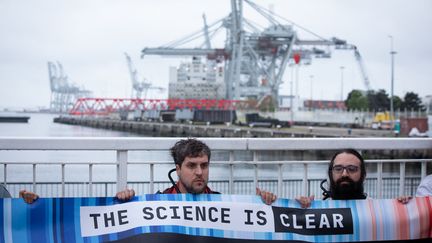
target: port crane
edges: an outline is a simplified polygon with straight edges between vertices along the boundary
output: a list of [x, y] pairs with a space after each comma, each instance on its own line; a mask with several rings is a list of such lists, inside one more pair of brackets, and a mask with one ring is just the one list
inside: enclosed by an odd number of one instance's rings
[[[159, 47], [145, 47], [141, 52], [142, 59], [148, 55], [177, 56], [203, 56], [210, 60], [224, 63], [226, 92], [226, 99], [238, 99], [253, 98], [258, 100], [270, 95], [276, 102], [280, 86], [283, 82], [283, 76], [288, 64], [292, 63], [295, 56], [300, 60], [300, 64], [306, 65], [310, 64], [313, 58], [330, 58], [332, 49], [339, 50], [352, 50], [360, 68], [366, 90], [370, 90], [370, 83], [360, 53], [355, 45], [349, 44], [344, 40], [337, 38], [324, 38], [308, 30], [293, 22], [273, 13], [249, 0], [231, 0], [231, 12], [228, 16], [218, 20], [208, 26], [204, 17], [204, 28], [185, 37]], [[260, 27], [243, 16], [244, 3], [269, 21], [270, 25], [265, 28]], [[226, 38], [224, 47], [212, 48], [207, 38], [216, 34], [225, 28]], [[193, 48], [184, 46], [195, 41], [204, 36], [204, 44]], [[313, 39], [302, 39], [295, 29], [299, 29], [313, 36]]]
[[158, 87], [154, 86], [149, 82], [147, 82], [146, 78], [141, 81], [138, 80], [137, 71], [134, 67], [131, 57], [126, 53], [124, 53], [126, 58], [129, 71], [132, 83], [132, 87], [131, 98], [144, 99], [147, 97], [147, 93], [149, 89], [153, 89], [161, 91], [164, 91], [165, 89], [161, 87]]
[[92, 92], [88, 90], [73, 83], [70, 83], [68, 77], [65, 73], [63, 67], [62, 63], [58, 62], [48, 62], [48, 70], [50, 85], [51, 92], [50, 103], [50, 112], [58, 112], [62, 113], [66, 112], [71, 109], [77, 99], [85, 97], [91, 97]]

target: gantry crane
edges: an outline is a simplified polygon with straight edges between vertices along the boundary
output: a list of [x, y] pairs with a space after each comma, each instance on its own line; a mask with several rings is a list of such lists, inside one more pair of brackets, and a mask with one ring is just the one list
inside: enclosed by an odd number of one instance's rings
[[48, 72], [49, 76], [51, 93], [50, 104], [50, 112], [58, 112], [62, 113], [66, 112], [71, 109], [73, 105], [78, 98], [91, 97], [92, 93], [91, 91], [79, 87], [75, 84], [69, 82], [68, 77], [65, 73], [63, 69], [63, 65], [57, 61], [56, 63], [52, 62], [48, 62]]
[[[304, 64], [309, 64], [312, 58], [331, 58], [331, 47], [338, 49], [354, 50], [355, 57], [359, 64], [366, 88], [370, 90], [370, 84], [359, 52], [356, 47], [343, 40], [336, 38], [327, 39], [303, 28], [292, 22], [274, 14], [265, 8], [261, 7], [249, 0], [231, 0], [231, 13], [226, 17], [216, 21], [208, 26], [204, 16], [204, 28], [181, 39], [156, 48], [145, 47], [140, 54], [142, 58], [147, 55], [182, 56], [204, 56], [209, 60], [214, 60], [218, 62], [224, 62], [225, 70], [225, 80], [227, 92], [226, 99], [241, 99], [246, 97], [258, 99], [271, 95], [276, 102], [280, 86], [283, 82], [283, 76], [288, 63], [297, 55]], [[270, 26], [266, 28], [260, 28], [252, 22], [243, 17], [243, 3], [247, 3], [250, 7], [266, 18], [270, 22]], [[226, 29], [226, 39], [224, 48], [212, 48], [207, 36], [213, 36], [223, 28]], [[193, 41], [202, 36], [205, 38], [204, 44], [195, 48], [181, 47], [185, 44]], [[313, 35], [316, 39], [308, 40], [299, 38], [294, 26]], [[275, 19], [275, 17], [290, 23], [283, 24]]]
[[153, 86], [152, 83], [146, 81], [148, 80], [144, 79], [141, 81], [139, 81], [137, 75], [137, 71], [134, 67], [132, 61], [130, 57], [127, 53], [124, 53], [126, 57], [128, 67], [132, 83], [132, 87], [131, 98], [145, 99], [147, 97], [147, 93], [149, 89], [155, 89], [161, 91], [165, 90], [163, 89], [165, 88]]

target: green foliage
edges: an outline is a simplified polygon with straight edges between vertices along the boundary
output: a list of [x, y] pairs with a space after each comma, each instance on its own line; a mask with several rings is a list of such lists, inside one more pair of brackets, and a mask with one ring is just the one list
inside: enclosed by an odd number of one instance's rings
[[377, 91], [377, 92], [373, 90], [370, 91], [369, 90], [367, 95], [369, 107], [370, 110], [380, 111], [384, 111], [389, 110], [390, 104], [390, 100], [389, 96], [384, 89], [381, 89]]
[[424, 111], [425, 109], [425, 108], [420, 98], [417, 93], [411, 92], [407, 92], [404, 97], [404, 99], [402, 103], [402, 107], [400, 108], [410, 110], [412, 109], [415, 110], [419, 110]]
[[401, 98], [398, 96], [393, 96], [393, 106], [395, 110], [400, 109], [402, 109], [403, 102]]
[[[377, 91], [373, 90], [368, 91], [365, 96], [365, 93], [359, 90], [352, 90], [348, 95], [347, 100], [344, 100], [348, 110], [361, 110], [368, 109], [376, 111], [390, 111], [390, 98], [386, 91], [382, 89]], [[393, 106], [395, 110], [399, 109], [416, 110], [420, 110], [424, 112], [425, 108], [421, 100], [417, 94], [413, 92], [407, 92], [405, 95], [403, 100], [397, 96], [393, 96]]]
[[363, 95], [363, 93], [359, 90], [352, 90], [348, 95], [347, 100], [345, 100], [345, 104], [348, 110], [366, 110], [368, 107], [368, 102], [367, 97]]

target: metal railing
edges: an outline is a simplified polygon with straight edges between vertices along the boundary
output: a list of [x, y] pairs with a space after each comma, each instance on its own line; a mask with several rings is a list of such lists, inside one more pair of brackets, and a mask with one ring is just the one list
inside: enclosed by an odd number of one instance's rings
[[[180, 138], [10, 138], [2, 137], [0, 141], [0, 171], [3, 175], [3, 182], [15, 197], [19, 189], [28, 189], [47, 197], [106, 196], [112, 196], [116, 192], [128, 186], [133, 188], [139, 193], [152, 193], [157, 189], [162, 189], [171, 185], [168, 181], [155, 180], [155, 170], [160, 166], [172, 165], [172, 161], [166, 160], [132, 160], [128, 157], [132, 151], [167, 151]], [[235, 194], [252, 194], [256, 186], [275, 192], [281, 197], [291, 198], [298, 195], [321, 194], [318, 183], [327, 176], [325, 170], [318, 176], [310, 176], [311, 167], [319, 165], [325, 166], [329, 161], [304, 158], [300, 160], [282, 156], [265, 156], [269, 154], [290, 151], [294, 152], [317, 151], [331, 151], [346, 148], [352, 148], [362, 151], [368, 150], [379, 151], [428, 151], [432, 150], [432, 138], [301, 138], [201, 138], [204, 142], [208, 144], [213, 154], [220, 152], [228, 155], [216, 159], [212, 156], [211, 166], [222, 166], [228, 177], [211, 179], [210, 183], [213, 189], [226, 193]], [[413, 194], [421, 179], [426, 175], [428, 166], [432, 163], [432, 158], [420, 159], [408, 158], [397, 159], [366, 160], [369, 174], [365, 184], [366, 190], [373, 198], [390, 198], [398, 195]], [[108, 162], [95, 162], [89, 161], [72, 162], [22, 161], [2, 158], [3, 151], [12, 151], [23, 153], [29, 151], [115, 151], [115, 160]], [[39, 179], [38, 170], [42, 166], [57, 167], [61, 168], [58, 181], [47, 181]], [[111, 181], [102, 181], [94, 180], [94, 169], [103, 166], [108, 167], [116, 173], [116, 179]], [[145, 166], [148, 179], [144, 181], [128, 180], [128, 170], [133, 166]], [[87, 168], [85, 172], [78, 172], [87, 175], [87, 180], [77, 181], [67, 180], [66, 171], [75, 166], [83, 166]], [[32, 177], [30, 181], [17, 181], [14, 177], [19, 171], [18, 166], [26, 166], [31, 167]], [[399, 168], [399, 175], [384, 176], [383, 167], [388, 164], [396, 164]], [[235, 168], [242, 165], [252, 168], [254, 174], [246, 179], [236, 177], [241, 169]], [[419, 169], [417, 174], [406, 176], [406, 165], [415, 164]], [[261, 176], [261, 167], [272, 165], [273, 176]], [[293, 174], [285, 169], [294, 165], [302, 168], [294, 178], [285, 174]], [[251, 156], [238, 156], [238, 153], [247, 153]], [[70, 161], [66, 155], [61, 161]], [[375, 171], [370, 171], [372, 167], [376, 167]]]

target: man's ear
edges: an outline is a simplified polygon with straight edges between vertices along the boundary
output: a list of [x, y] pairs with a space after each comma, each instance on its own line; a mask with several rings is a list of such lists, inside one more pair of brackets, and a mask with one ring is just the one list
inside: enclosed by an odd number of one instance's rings
[[181, 171], [181, 166], [178, 164], [176, 164], [176, 169], [177, 177], [179, 174], [180, 169]]

